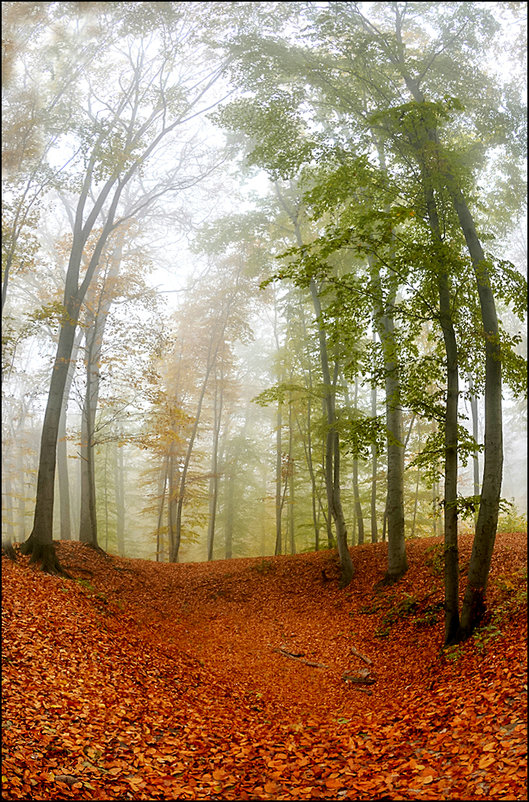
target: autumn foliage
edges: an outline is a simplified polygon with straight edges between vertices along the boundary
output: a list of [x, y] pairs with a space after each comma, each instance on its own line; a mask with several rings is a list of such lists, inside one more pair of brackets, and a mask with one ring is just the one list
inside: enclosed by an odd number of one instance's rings
[[[378, 585], [385, 571], [386, 544], [366, 545], [352, 549], [356, 572], [350, 587], [339, 591], [334, 553], [328, 551], [291, 556], [171, 565], [106, 556], [80, 543], [57, 543], [59, 559], [75, 581], [48, 575], [28, 567], [28, 558], [3, 559], [2, 642], [3, 700], [3, 799], [451, 799], [516, 800], [526, 798], [526, 614], [523, 596], [526, 585], [526, 536], [499, 534], [489, 585], [490, 615], [485, 627], [463, 645], [443, 650], [441, 539], [408, 540], [409, 573], [396, 585]], [[472, 540], [463, 536], [461, 550], [463, 584]]]

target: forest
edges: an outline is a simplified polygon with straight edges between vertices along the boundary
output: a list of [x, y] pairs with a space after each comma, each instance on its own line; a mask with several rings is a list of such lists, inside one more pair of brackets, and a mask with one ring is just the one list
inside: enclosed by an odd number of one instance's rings
[[[61, 593], [97, 630], [102, 597], [141, 650], [176, 615], [166, 594], [173, 582], [187, 601], [173, 624], [188, 654], [177, 670], [202, 677], [200, 649], [183, 625], [207, 585], [221, 607], [253, 584], [258, 598], [281, 593], [308, 615], [312, 592], [340, 610], [339, 619], [369, 607], [383, 618], [355, 650], [369, 668], [357, 675], [355, 705], [371, 683], [367, 645], [380, 655], [394, 625], [430, 627], [421, 654], [435, 642], [449, 673], [446, 655], [473, 654], [490, 628], [507, 638], [496, 617], [504, 616], [518, 672], [524, 634], [519, 612], [526, 570], [527, 460], [526, 3], [513, 2], [8, 2], [2, 3], [2, 546], [9, 597], [5, 615], [19, 615], [36, 637], [33, 646], [14, 625], [7, 665], [18, 689], [23, 654], [39, 651], [52, 676], [58, 671], [39, 622], [48, 594], [51, 629], [70, 626], [61, 618]], [[267, 782], [222, 787], [225, 769], [210, 767], [211, 785], [114, 786], [115, 798], [285, 798], [427, 798], [426, 791], [362, 785], [347, 793], [341, 770], [289, 791], [275, 775]], [[61, 793], [103, 799], [103, 786], [77, 785], [78, 768], [65, 771], [58, 791], [40, 785], [20, 743], [20, 721], [14, 747], [23, 765], [10, 797], [59, 798]], [[504, 784], [431, 786], [432, 798], [525, 798], [509, 773], [511, 727]], [[287, 639], [276, 645], [274, 659], [292, 662], [290, 706], [297, 680], [330, 670], [329, 665]], [[403, 679], [410, 652], [395, 652], [395, 669]], [[375, 706], [387, 711], [393, 685], [388, 681]], [[25, 706], [13, 691], [7, 702], [11, 718]], [[327, 708], [343, 711], [344, 698], [325, 695]], [[89, 625], [90, 650], [103, 648]], [[234, 617], [234, 632], [243, 627], [243, 608]], [[421, 681], [436, 673], [429, 662]]]

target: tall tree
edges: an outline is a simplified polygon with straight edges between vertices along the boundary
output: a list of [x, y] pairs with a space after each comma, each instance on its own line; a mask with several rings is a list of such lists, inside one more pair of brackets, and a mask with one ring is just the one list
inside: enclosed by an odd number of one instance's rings
[[[215, 66], [206, 77], [182, 76], [173, 70], [176, 60], [183, 60], [191, 37], [183, 31], [191, 13], [185, 6], [170, 8], [172, 28], [165, 26], [164, 14], [168, 12], [165, 6], [159, 10], [158, 24], [171, 43], [171, 48], [154, 54], [152, 39], [123, 34], [128, 49], [103, 52], [107, 59], [114, 59], [120, 90], [117, 96], [105, 86], [105, 73], [101, 73], [97, 81], [92, 71], [86, 82], [87, 96], [83, 99], [77, 87], [79, 123], [75, 134], [82, 159], [82, 170], [77, 174], [78, 190], [72, 244], [65, 281], [63, 304], [64, 312], [50, 385], [42, 432], [35, 512], [32, 532], [21, 548], [35, 562], [41, 561], [43, 569], [49, 572], [61, 572], [52, 541], [53, 501], [58, 427], [65, 385], [80, 308], [97, 269], [103, 251], [112, 232], [124, 222], [118, 212], [124, 188], [137, 178], [149, 159], [176, 130], [207, 107], [206, 94], [223, 70]], [[180, 170], [173, 168], [172, 173], [148, 187], [136, 205], [138, 210], [150, 203], [162, 193], [185, 186]], [[81, 276], [81, 265], [86, 246], [97, 227], [98, 231], [85, 271]], [[108, 26], [112, 8], [99, 6], [98, 22], [102, 29]], [[96, 108], [101, 102], [99, 93], [106, 97], [102, 108]]]

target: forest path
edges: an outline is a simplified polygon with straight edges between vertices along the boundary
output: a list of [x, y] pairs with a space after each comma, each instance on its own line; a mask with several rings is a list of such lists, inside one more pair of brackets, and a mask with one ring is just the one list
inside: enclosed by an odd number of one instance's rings
[[[500, 535], [494, 555], [489, 597], [502, 614], [488, 630], [448, 653], [442, 651], [440, 539], [408, 541], [409, 572], [395, 587], [375, 588], [385, 569], [385, 543], [353, 548], [356, 575], [348, 589], [338, 590], [335, 556], [331, 552], [204, 563], [170, 565], [105, 556], [79, 543], [58, 543], [59, 558], [76, 579], [69, 581], [29, 569], [27, 557], [12, 563], [3, 557], [3, 798], [74, 799], [525, 799], [527, 617], [522, 599], [526, 586], [526, 538], [522, 535]], [[370, 685], [344, 681], [343, 673], [356, 676], [363, 670], [377, 679]], [[471, 537], [461, 538], [463, 575], [470, 551]]]
[[[410, 573], [396, 588], [373, 593], [373, 585], [385, 575], [386, 544], [360, 546], [354, 550], [356, 574], [350, 587], [342, 592], [338, 587], [339, 571], [332, 551], [271, 558], [170, 565], [135, 560], [133, 572], [122, 572], [120, 587], [106, 590], [109, 597], [126, 605], [147, 637], [163, 648], [176, 647], [232, 685], [275, 704], [276, 709], [335, 718], [365, 710], [368, 696], [370, 710], [396, 702], [405, 688], [418, 683], [422, 687], [430, 671], [436, 671], [439, 641], [439, 627], [425, 627], [420, 630], [421, 652], [418, 661], [402, 661], [402, 654], [417, 645], [418, 629], [396, 620], [397, 639], [376, 636], [382, 614], [390, 615], [399, 598], [416, 600], [418, 609], [442, 604], [442, 582], [438, 576], [432, 588], [432, 576], [424, 557], [436, 545], [418, 541], [409, 548]], [[371, 685], [343, 681], [343, 675], [356, 675], [366, 664], [357, 653], [372, 661], [370, 671], [377, 681]], [[302, 659], [286, 657], [285, 651]]]

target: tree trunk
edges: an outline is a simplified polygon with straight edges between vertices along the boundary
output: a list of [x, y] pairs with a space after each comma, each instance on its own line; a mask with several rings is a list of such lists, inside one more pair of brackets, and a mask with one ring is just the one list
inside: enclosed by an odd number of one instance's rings
[[479, 509], [461, 617], [461, 634], [463, 638], [468, 637], [482, 619], [485, 609], [485, 594], [497, 529], [502, 479], [503, 460], [502, 405], [502, 367], [498, 320], [485, 255], [476, 232], [474, 221], [461, 192], [452, 180], [449, 185], [453, 202], [475, 271], [485, 339], [485, 398], [484, 467]]
[[94, 343], [91, 332], [87, 330], [86, 377], [86, 384], [81, 423], [81, 499], [79, 540], [98, 549], [95, 484], [94, 445], [93, 441], [95, 424], [95, 414], [99, 389], [99, 382], [97, 370], [94, 365]]
[[[444, 634], [445, 646], [458, 641], [460, 628], [459, 611], [459, 562], [458, 539], [457, 483], [458, 467], [458, 405], [459, 387], [458, 364], [458, 350], [453, 321], [452, 306], [448, 278], [448, 265], [440, 254], [437, 277], [440, 322], [443, 334], [447, 365], [447, 391], [445, 415], [444, 438], [445, 459], [444, 464], [444, 572], [445, 598], [445, 630]], [[427, 211], [431, 230], [437, 245], [442, 247], [440, 228], [436, 203], [429, 173], [423, 164], [422, 173]]]
[[82, 420], [81, 453], [81, 488], [80, 541], [98, 548], [97, 531], [95, 468], [95, 447], [94, 436], [100, 386], [100, 365], [105, 329], [112, 302], [112, 284], [118, 277], [122, 258], [123, 238], [120, 237], [106, 260], [106, 273], [101, 290], [94, 286], [94, 291], [89, 293], [89, 302], [86, 306], [86, 314], [90, 325], [86, 330], [86, 384]]
[[328, 428], [326, 442], [325, 472], [328, 507], [336, 528], [336, 537], [341, 568], [341, 574], [340, 587], [345, 587], [351, 582], [354, 572], [353, 565], [347, 542], [347, 531], [341, 502], [340, 483], [340, 454], [339, 435], [336, 428], [335, 395], [335, 390], [338, 365], [335, 365], [335, 381], [331, 382], [328, 357], [326, 336], [323, 327], [321, 303], [315, 281], [311, 279], [310, 287], [318, 329], [320, 359], [325, 390], [324, 400]]
[[[371, 542], [374, 543], [378, 542], [377, 506], [376, 501], [377, 484], [378, 456], [377, 445], [375, 441], [371, 446], [372, 471], [371, 492]], [[377, 416], [377, 392], [376, 387], [374, 384], [371, 390], [371, 416], [374, 420]], [[373, 328], [373, 341], [376, 341], [376, 332]]]
[[116, 543], [118, 555], [121, 557], [125, 556], [125, 517], [126, 513], [125, 502], [125, 469], [123, 455], [123, 450], [124, 446], [117, 445], [116, 450], [115, 475], [116, 513]]
[[156, 562], [160, 562], [161, 548], [161, 534], [163, 515], [167, 486], [169, 463], [168, 455], [165, 459], [161, 475], [159, 494], [160, 503], [158, 513], [156, 535]]
[[[475, 392], [472, 376], [469, 374], [468, 378], [469, 382], [470, 400], [472, 427], [472, 436], [477, 444], [479, 441], [479, 428], [478, 405], [478, 398]], [[478, 499], [480, 491], [479, 468], [479, 453], [477, 450], [473, 456], [473, 495]]]
[[[486, 259], [471, 213], [456, 177], [446, 167], [442, 177], [448, 191], [463, 234], [475, 273], [485, 341], [485, 418], [483, 478], [478, 516], [461, 617], [460, 638], [468, 637], [483, 618], [485, 610], [485, 593], [496, 535], [502, 480], [503, 458], [502, 409], [502, 366], [499, 330], [495, 303]], [[425, 103], [425, 97], [402, 63], [401, 68], [402, 75], [412, 96], [417, 103]], [[439, 146], [439, 139], [436, 129], [427, 130], [429, 141]]]
[[214, 410], [214, 426], [212, 452], [211, 474], [209, 484], [209, 512], [207, 542], [207, 558], [209, 562], [213, 559], [213, 551], [217, 505], [219, 476], [218, 478], [218, 463], [219, 441], [221, 422], [223, 403], [223, 377], [221, 368], [220, 383], [220, 389], [218, 378], [215, 385]]
[[288, 519], [289, 542], [290, 554], [296, 554], [295, 535], [295, 527], [294, 508], [295, 500], [294, 475], [293, 444], [293, 431], [292, 408], [292, 398], [291, 396], [289, 407], [289, 446], [288, 469], [288, 490], [289, 496]]
[[226, 512], [225, 517], [225, 559], [232, 559], [233, 553], [233, 540], [234, 520], [235, 514], [234, 507], [235, 485], [235, 477], [232, 464], [230, 465], [227, 476]]
[[[353, 474], [352, 479], [355, 509], [358, 531], [358, 545], [363, 545], [365, 537], [363, 515], [360, 498], [358, 478], [358, 458], [356, 453], [353, 458]], [[358, 377], [355, 377], [355, 388], [353, 409], [357, 412], [358, 396]]]
[[171, 549], [170, 562], [178, 562], [178, 557], [181, 541], [182, 527], [183, 507], [185, 499], [186, 481], [195, 440], [197, 433], [200, 420], [202, 407], [210, 374], [213, 368], [217, 354], [219, 345], [219, 340], [215, 343], [215, 332], [212, 332], [208, 351], [205, 374], [202, 383], [193, 424], [191, 430], [184, 460], [180, 475], [176, 508], [175, 534], [173, 548]]
[[[33, 527], [30, 537], [21, 545], [22, 554], [31, 554], [30, 563], [41, 563], [43, 572], [66, 575], [56, 556], [52, 535], [53, 529], [54, 488], [56, 464], [56, 451], [59, 423], [66, 380], [75, 337], [75, 323], [64, 322], [61, 327], [51, 379], [41, 436], [39, 465], [37, 481], [37, 489]], [[76, 322], [80, 303], [76, 300], [69, 304], [68, 318]]]
[[394, 327], [393, 308], [396, 287], [391, 288], [385, 303], [379, 273], [374, 258], [370, 257], [369, 262], [374, 293], [377, 332], [382, 345], [385, 371], [385, 397], [387, 440], [387, 487], [385, 509], [385, 530], [387, 534], [388, 550], [388, 567], [385, 580], [391, 582], [401, 577], [408, 569], [405, 545], [404, 492], [404, 448], [402, 430], [401, 390], [397, 354], [397, 346]]
[[53, 543], [53, 515], [56, 456], [59, 423], [68, 371], [72, 355], [80, 307], [98, 265], [104, 247], [112, 230], [116, 210], [123, 184], [119, 184], [115, 191], [105, 223], [94, 248], [82, 281], [79, 286], [80, 270], [84, 247], [105, 201], [117, 180], [116, 176], [111, 177], [103, 187], [84, 226], [82, 220], [84, 208], [91, 181], [91, 170], [88, 170], [78, 203], [72, 247], [66, 273], [63, 306], [64, 311], [51, 378], [41, 437], [36, 500], [33, 527], [29, 537], [21, 546], [22, 553], [31, 555], [30, 563], [41, 563], [42, 570], [48, 573], [67, 575], [58, 561]]
[[168, 469], [168, 479], [169, 483], [168, 488], [167, 520], [169, 553], [169, 561], [173, 561], [172, 556], [178, 552], [176, 541], [176, 529], [178, 498], [178, 489], [180, 484], [177, 478], [176, 458], [174, 452], [174, 444], [171, 442]]
[[277, 415], [276, 422], [276, 468], [275, 491], [275, 510], [276, 534], [274, 554], [279, 556], [282, 552], [282, 472], [282, 400], [278, 399]]

